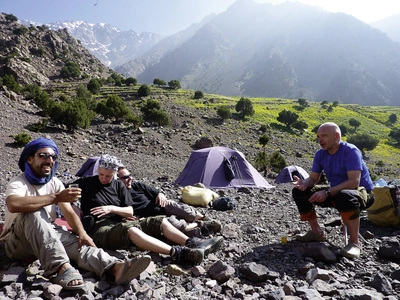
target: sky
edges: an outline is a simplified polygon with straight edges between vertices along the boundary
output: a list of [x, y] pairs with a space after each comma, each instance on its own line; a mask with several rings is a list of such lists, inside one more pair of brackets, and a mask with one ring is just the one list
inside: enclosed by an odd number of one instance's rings
[[[0, 0], [0, 12], [16, 15], [18, 19], [38, 22], [43, 24], [58, 21], [84, 21], [90, 23], [106, 23], [114, 26], [122, 30], [133, 30], [138, 33], [145, 32], [151, 32], [166, 35], [170, 35], [186, 28], [192, 24], [199, 22], [208, 15], [224, 11], [237, 0]], [[353, 16], [367, 23], [373, 22], [389, 16], [400, 14], [400, 1], [396, 0], [294, 0], [290, 2], [301, 2], [308, 5], [319, 7], [331, 12], [342, 12]], [[286, 2], [286, 0], [253, 0], [257, 2], [263, 2], [275, 4]]]

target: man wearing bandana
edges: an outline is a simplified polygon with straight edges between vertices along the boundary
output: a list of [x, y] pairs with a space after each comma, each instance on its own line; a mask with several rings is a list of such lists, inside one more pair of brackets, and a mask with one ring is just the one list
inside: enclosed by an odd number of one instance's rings
[[[189, 237], [172, 225], [163, 215], [138, 219], [135, 215], [133, 207], [134, 203], [130, 193], [121, 180], [117, 180], [116, 175], [121, 163], [117, 157], [106, 154], [101, 156], [99, 160], [98, 175], [78, 179], [73, 183], [78, 183], [82, 190], [81, 199], [81, 208], [85, 219], [90, 218], [93, 226], [87, 231], [98, 246], [108, 250], [122, 249], [128, 246], [134, 246], [157, 253], [169, 255], [177, 261], [200, 264], [208, 253], [217, 252], [222, 246], [224, 237], [220, 236], [208, 239], [203, 239], [195, 237]], [[158, 239], [163, 236], [177, 245], [171, 246]]]
[[[103, 279], [110, 275], [114, 278], [116, 285], [128, 283], [146, 269], [151, 260], [149, 256], [138, 257], [128, 261], [122, 261], [97, 248], [92, 240], [85, 231], [79, 218], [71, 207], [71, 203], [76, 201], [80, 196], [81, 190], [77, 188], [65, 189], [63, 183], [54, 176], [57, 169], [58, 148], [52, 139], [39, 138], [26, 145], [20, 156], [18, 165], [23, 173], [15, 177], [9, 182], [6, 192], [6, 203], [5, 226], [0, 238], [5, 241], [5, 249], [7, 256], [11, 259], [25, 259], [38, 258], [47, 278], [51, 276], [53, 282], [60, 285], [66, 289], [80, 289], [84, 287], [83, 277], [69, 262], [75, 262], [81, 268], [94, 273]], [[56, 215], [56, 203], [72, 228], [74, 233], [69, 232], [54, 223]]]

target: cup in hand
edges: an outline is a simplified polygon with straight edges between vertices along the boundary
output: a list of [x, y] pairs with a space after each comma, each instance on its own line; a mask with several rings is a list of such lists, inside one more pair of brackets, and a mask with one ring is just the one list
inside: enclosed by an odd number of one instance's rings
[[[79, 184], [73, 183], [71, 184], [69, 184], [68, 188], [79, 188]], [[76, 198], [76, 201], [80, 199], [80, 195], [79, 193], [79, 197]]]

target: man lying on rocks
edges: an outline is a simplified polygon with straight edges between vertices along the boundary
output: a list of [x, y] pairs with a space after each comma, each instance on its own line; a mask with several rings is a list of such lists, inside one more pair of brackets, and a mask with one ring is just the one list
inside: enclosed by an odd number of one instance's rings
[[122, 181], [128, 189], [133, 201], [133, 207], [135, 216], [142, 217], [148, 217], [160, 215], [166, 215], [169, 222], [181, 231], [190, 236], [202, 237], [211, 233], [215, 233], [221, 231], [221, 223], [216, 220], [212, 220], [203, 215], [192, 206], [167, 199], [166, 196], [157, 189], [142, 182], [132, 182], [132, 176], [126, 167], [122, 166], [118, 168], [117, 178]]
[[[138, 257], [129, 261], [122, 261], [97, 248], [84, 229], [81, 221], [72, 208], [70, 203], [76, 201], [80, 195], [80, 190], [71, 188], [65, 189], [63, 183], [54, 176], [57, 169], [58, 148], [52, 139], [39, 138], [26, 145], [20, 156], [18, 165], [22, 173], [11, 180], [7, 186], [6, 199], [5, 228], [0, 237], [5, 241], [5, 252], [10, 259], [21, 260], [34, 258], [39, 259], [45, 276], [49, 277], [54, 274], [52, 281], [66, 289], [80, 289], [84, 287], [83, 277], [69, 262], [74, 261], [78, 267], [94, 273], [104, 279], [112, 275], [117, 285], [128, 283], [146, 269], [151, 261], [149, 256]], [[54, 223], [56, 216], [56, 204], [58, 204], [67, 221], [72, 228], [74, 233], [65, 230]]]
[[[99, 158], [98, 175], [81, 178], [75, 181], [81, 189], [81, 207], [83, 214], [84, 222], [92, 225], [87, 230], [89, 234], [97, 245], [102, 248], [114, 250], [136, 245], [138, 248], [158, 253], [166, 254], [179, 261], [200, 264], [203, 260], [205, 255], [220, 250], [224, 239], [220, 236], [209, 239], [203, 239], [195, 237], [190, 238], [176, 228], [163, 216], [159, 216], [137, 219], [134, 214], [132, 197], [122, 181], [116, 179], [116, 173], [121, 164], [117, 157], [106, 154]], [[156, 238], [162, 236], [178, 245], [171, 246]]]

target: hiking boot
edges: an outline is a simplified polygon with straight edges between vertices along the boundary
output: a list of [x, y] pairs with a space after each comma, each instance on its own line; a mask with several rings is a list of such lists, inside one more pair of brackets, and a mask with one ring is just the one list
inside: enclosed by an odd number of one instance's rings
[[218, 236], [213, 238], [207, 239], [203, 239], [192, 237], [194, 238], [189, 238], [186, 243], [186, 246], [189, 248], [203, 249], [205, 255], [208, 255], [209, 253], [213, 253], [221, 249], [224, 240], [222, 236]]
[[192, 249], [187, 247], [181, 246], [172, 246], [172, 252], [171, 257], [180, 262], [188, 262], [192, 263], [199, 264], [203, 261], [205, 252], [204, 249]]
[[361, 253], [361, 249], [360, 245], [359, 245], [349, 242], [345, 247], [340, 250], [339, 254], [347, 258], [351, 259], [355, 258], [359, 258]]
[[220, 222], [216, 220], [205, 219], [207, 220], [198, 221], [199, 226], [201, 229], [201, 233], [204, 235], [208, 235], [213, 232], [215, 233], [220, 231], [222, 226]]
[[310, 230], [307, 233], [303, 234], [299, 234], [295, 235], [295, 239], [298, 241], [307, 242], [316, 241], [321, 242], [326, 241], [326, 237], [325, 237], [324, 233], [317, 234]]

